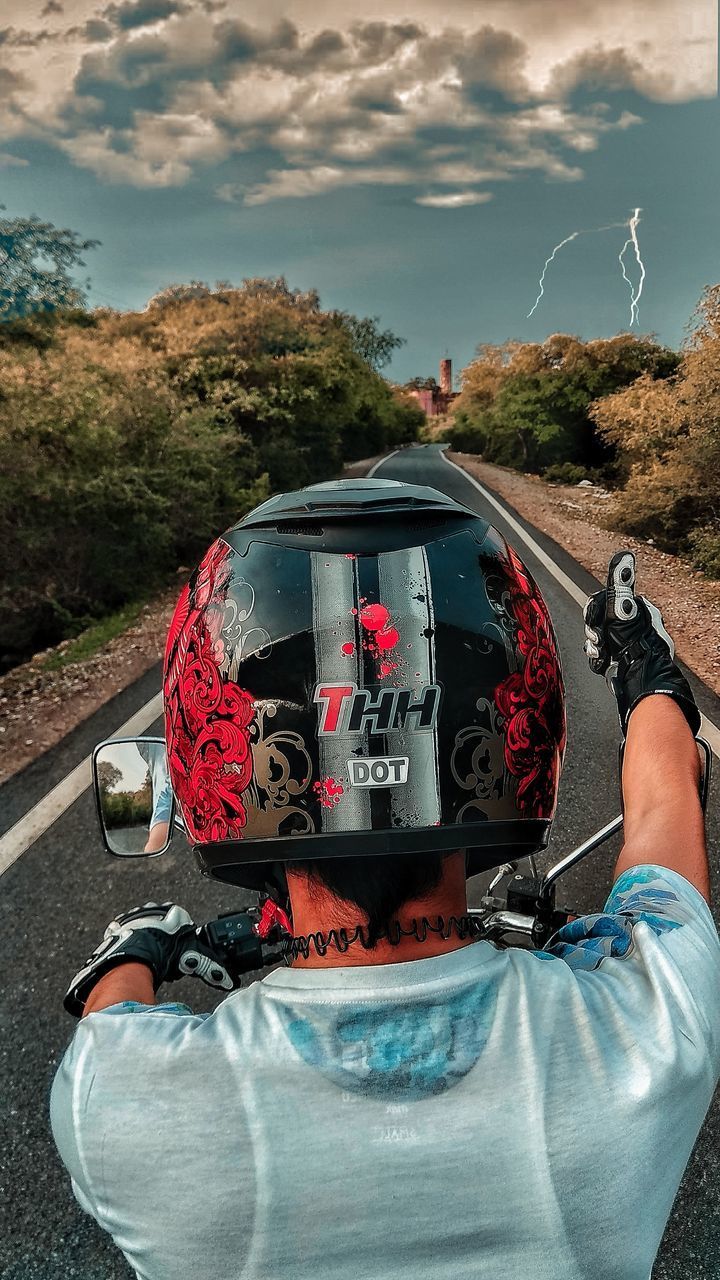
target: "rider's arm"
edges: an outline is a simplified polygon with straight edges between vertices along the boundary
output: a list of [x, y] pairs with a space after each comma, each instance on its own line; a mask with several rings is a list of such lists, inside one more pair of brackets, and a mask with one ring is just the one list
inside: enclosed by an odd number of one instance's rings
[[99, 979], [87, 998], [82, 1015], [84, 1017], [91, 1013], [128, 1001], [146, 1005], [154, 1005], [156, 1001], [151, 968], [141, 963], [127, 962], [111, 970]]
[[625, 815], [624, 820], [625, 842], [615, 869], [615, 879], [630, 868], [642, 864], [651, 864], [668, 868], [682, 875], [709, 901], [710, 892], [704, 821], [699, 795], [700, 764], [698, 750], [686, 717], [673, 699], [662, 693], [643, 698], [633, 710], [628, 721], [622, 781]]

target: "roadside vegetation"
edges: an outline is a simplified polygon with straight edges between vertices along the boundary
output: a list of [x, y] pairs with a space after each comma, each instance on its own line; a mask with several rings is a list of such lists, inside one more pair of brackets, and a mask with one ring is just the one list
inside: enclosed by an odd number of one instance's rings
[[710, 576], [720, 577], [720, 502], [717, 481], [720, 465], [720, 285], [706, 289], [693, 319], [689, 337], [680, 353], [658, 344], [651, 336], [638, 337], [628, 334], [585, 342], [571, 335], [555, 334], [541, 344], [510, 342], [499, 346], [483, 345], [463, 374], [462, 391], [454, 405], [452, 421], [442, 436], [457, 450], [481, 455], [486, 461], [541, 475], [547, 480], [573, 484], [588, 479], [613, 491], [614, 501], [608, 504], [607, 522], [628, 533], [653, 540], [663, 550], [684, 555]]
[[[339, 473], [344, 464], [416, 438], [424, 417], [413, 401], [395, 392], [379, 372], [401, 341], [370, 319], [322, 309], [317, 293], [289, 289], [284, 280], [245, 280], [240, 286], [191, 284], [163, 291], [140, 314], [84, 310], [81, 291], [68, 293], [72, 307], [61, 305], [64, 287], [71, 288], [67, 258], [60, 262], [48, 305], [38, 300], [42, 281], [0, 275], [0, 290], [5, 300], [0, 342], [0, 672], [47, 647], [92, 628], [101, 636], [150, 592], [170, 582], [180, 566], [193, 564], [212, 538], [273, 491], [298, 487]], [[18, 228], [0, 221], [0, 250]], [[41, 254], [47, 252], [50, 232], [44, 223]], [[31, 250], [27, 251], [28, 272], [35, 272]]]

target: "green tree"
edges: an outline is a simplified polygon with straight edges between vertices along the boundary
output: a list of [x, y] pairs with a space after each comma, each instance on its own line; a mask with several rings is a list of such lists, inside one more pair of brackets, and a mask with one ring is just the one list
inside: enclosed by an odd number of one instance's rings
[[454, 407], [454, 422], [446, 434], [455, 447], [482, 453], [488, 460], [534, 472], [566, 461], [587, 468], [604, 468], [610, 479], [618, 457], [614, 444], [598, 432], [589, 407], [596, 400], [644, 376], [651, 380], [668, 378], [677, 367], [679, 356], [648, 337], [639, 338], [626, 334], [585, 343], [570, 335], [556, 334], [541, 344], [507, 343], [497, 347], [484, 345], [463, 375], [462, 391]]
[[395, 351], [405, 344], [405, 339], [400, 338], [390, 330], [381, 330], [379, 316], [359, 318], [347, 312], [336, 312], [338, 320], [348, 333], [354, 352], [378, 373], [389, 364]]
[[81, 240], [77, 233], [68, 229], [60, 229], [35, 217], [18, 218], [0, 220], [0, 320], [9, 321], [21, 319], [35, 312], [65, 308], [81, 308], [85, 306], [88, 282], [81, 286], [74, 282], [71, 273], [85, 264], [81, 254], [101, 243], [96, 240]]

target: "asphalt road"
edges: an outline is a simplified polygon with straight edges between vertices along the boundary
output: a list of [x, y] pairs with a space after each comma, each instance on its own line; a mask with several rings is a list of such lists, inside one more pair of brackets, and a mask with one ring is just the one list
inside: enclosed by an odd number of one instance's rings
[[[179, 900], [199, 920], [244, 905], [251, 897], [201, 878], [183, 841], [176, 840], [167, 854], [150, 862], [113, 859], [102, 853], [91, 794], [87, 791], [0, 879], [0, 965], [3, 975], [0, 1056], [0, 1276], [4, 1280], [128, 1280], [130, 1269], [107, 1237], [77, 1207], [50, 1138], [46, 1104], [53, 1073], [74, 1028], [60, 1004], [69, 977], [98, 939], [115, 911], [152, 898]], [[482, 513], [511, 538], [536, 577], [550, 607], [562, 650], [568, 698], [569, 740], [558, 815], [546, 860], [556, 859], [619, 812], [617, 776], [618, 729], [613, 702], [602, 680], [590, 676], [582, 650], [581, 610], [468, 481], [440, 459], [436, 447], [405, 449], [380, 466], [378, 476], [435, 485]], [[716, 1099], [699, 1139], [677, 1199], [652, 1280], [718, 1280], [720, 1273], [720, 1112]], [[0, 835], [119, 724], [157, 692], [161, 673], [158, 666], [99, 711], [50, 752], [0, 788]], [[600, 908], [606, 896], [618, 843], [602, 848], [564, 879], [563, 901], [581, 912]], [[540, 545], [578, 586], [589, 593], [598, 586], [592, 577], [551, 540], [521, 521]], [[716, 779], [709, 804], [708, 825], [715, 902], [719, 902], [720, 785]], [[215, 1001], [205, 987], [187, 981], [173, 990], [199, 1010], [212, 1008]], [[720, 701], [695, 678], [691, 679], [703, 712], [720, 725]], [[622, 1158], [632, 1160], [632, 1134]]]

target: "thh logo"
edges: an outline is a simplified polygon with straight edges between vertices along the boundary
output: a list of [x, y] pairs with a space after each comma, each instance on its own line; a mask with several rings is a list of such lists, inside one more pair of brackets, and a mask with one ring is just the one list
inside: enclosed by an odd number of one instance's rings
[[319, 734], [324, 735], [339, 733], [359, 733], [366, 729], [372, 733], [383, 733], [393, 729], [431, 730], [436, 723], [441, 693], [440, 685], [425, 685], [418, 691], [407, 689], [380, 689], [373, 698], [370, 690], [357, 688], [353, 683], [340, 684], [318, 684], [312, 700], [320, 704], [319, 721]]
[[386, 757], [360, 758], [354, 757], [347, 761], [347, 766], [351, 784], [355, 787], [375, 787], [406, 783], [408, 778], [409, 757]]

